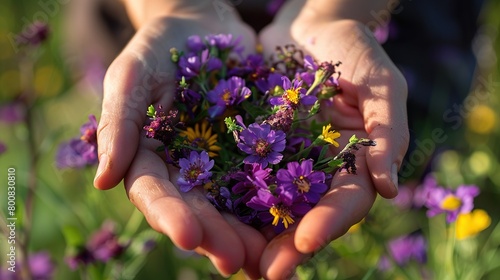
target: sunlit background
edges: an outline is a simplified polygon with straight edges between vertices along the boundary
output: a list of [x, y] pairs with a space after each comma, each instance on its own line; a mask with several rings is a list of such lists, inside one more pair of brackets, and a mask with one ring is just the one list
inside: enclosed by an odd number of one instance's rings
[[[78, 169], [59, 169], [54, 159], [60, 144], [80, 135], [80, 127], [93, 114], [99, 119], [102, 96], [102, 81], [106, 68], [133, 33], [126, 18], [109, 16], [110, 11], [117, 9], [111, 0], [97, 9], [92, 1], [49, 0], [45, 1], [3, 0], [0, 11], [0, 168], [0, 207], [2, 211], [0, 246], [0, 279], [18, 279], [7, 271], [10, 252], [8, 218], [15, 217], [16, 259], [18, 272], [28, 262], [54, 279], [221, 279], [207, 259], [174, 248], [168, 238], [153, 232], [128, 200], [122, 185], [108, 191], [96, 191], [92, 184], [95, 166]], [[378, 199], [369, 215], [344, 236], [331, 244], [297, 271], [298, 279], [499, 279], [500, 275], [500, 138], [499, 121], [500, 71], [498, 60], [500, 53], [500, 2], [488, 1], [481, 12], [481, 25], [472, 45], [478, 64], [467, 99], [448, 108], [452, 113], [444, 135], [434, 121], [421, 115], [419, 125], [413, 132], [420, 144], [415, 144], [402, 172], [400, 197], [391, 201]], [[483, 209], [459, 223], [446, 224], [444, 214], [428, 219], [425, 209], [412, 204], [414, 193], [422, 184], [424, 174], [433, 174], [441, 186], [454, 189], [460, 185], [477, 185], [481, 193], [474, 199], [475, 209]], [[87, 265], [72, 266], [71, 261], [85, 246], [89, 247], [95, 233], [108, 230], [110, 235], [107, 246], [117, 246], [121, 251], [105, 261], [97, 261]], [[425, 236], [427, 256], [424, 262], [409, 256], [407, 262], [399, 263], [390, 248], [391, 240], [408, 234]], [[17, 36], [36, 21], [48, 22], [47, 38], [42, 42], [22, 42]], [[15, 173], [15, 214], [8, 213], [8, 173]], [[461, 227], [478, 229], [462, 239], [454, 233]], [[457, 278], [447, 278], [452, 270]], [[437, 113], [446, 118], [446, 111]], [[245, 279], [240, 274], [233, 279]]]

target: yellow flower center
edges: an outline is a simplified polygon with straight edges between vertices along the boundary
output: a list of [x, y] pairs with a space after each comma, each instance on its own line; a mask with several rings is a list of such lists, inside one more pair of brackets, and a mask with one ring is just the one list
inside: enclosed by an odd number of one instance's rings
[[451, 195], [446, 196], [441, 203], [441, 208], [448, 211], [452, 211], [456, 210], [460, 207], [462, 203], [460, 199], [454, 195], [450, 194]]
[[284, 98], [288, 100], [289, 101], [294, 104], [298, 104], [300, 99], [299, 92], [300, 88], [296, 88], [298, 89], [290, 89], [286, 90], [285, 95], [284, 93]]
[[194, 165], [189, 168], [192, 168], [188, 171], [187, 176], [188, 180], [192, 182], [196, 181], [197, 180], [199, 175], [202, 173], [199, 167], [199, 166]]
[[266, 157], [269, 153], [271, 150], [271, 148], [269, 144], [266, 140], [262, 139], [258, 139], [256, 143], [254, 147], [255, 147], [255, 153], [261, 157]]
[[269, 211], [272, 216], [273, 214], [274, 218], [272, 223], [275, 227], [278, 223], [280, 218], [281, 218], [285, 228], [288, 228], [288, 225], [294, 223], [294, 221], [290, 214], [290, 210], [286, 206], [280, 205], [275, 205], [271, 207]]
[[230, 91], [226, 89], [223, 94], [222, 96], [222, 100], [224, 101], [226, 105], [229, 105], [230, 101], [229, 103], [231, 97], [231, 93]]
[[299, 178], [294, 180], [294, 184], [297, 185], [299, 191], [303, 192], [301, 193], [307, 192], [310, 190], [310, 186], [311, 186], [309, 182], [305, 177], [301, 175]]

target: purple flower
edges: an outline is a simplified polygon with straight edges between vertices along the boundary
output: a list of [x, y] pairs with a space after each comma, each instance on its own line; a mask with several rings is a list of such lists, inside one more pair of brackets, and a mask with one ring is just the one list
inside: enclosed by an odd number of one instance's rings
[[101, 262], [106, 262], [113, 258], [118, 256], [125, 250], [125, 246], [119, 243], [116, 234], [114, 230], [114, 225], [108, 222], [103, 224], [100, 230], [94, 233], [87, 244], [87, 249], [91, 252], [94, 259]]
[[321, 171], [313, 171], [313, 160], [309, 159], [310, 160], [303, 160], [301, 163], [297, 162], [289, 162], [287, 165], [287, 169], [279, 169], [276, 176], [279, 185], [288, 190], [289, 189], [303, 195], [306, 201], [315, 204], [320, 200], [321, 196], [329, 187], [325, 184], [325, 173]]
[[220, 80], [214, 89], [207, 93], [207, 100], [211, 103], [216, 105], [209, 108], [208, 111], [209, 116], [212, 118], [216, 117], [220, 115], [225, 111], [226, 107], [239, 104], [246, 99], [251, 95], [251, 90], [245, 86], [245, 82], [242, 78], [234, 76], [227, 80]]
[[16, 39], [16, 43], [20, 45], [29, 45], [36, 46], [40, 44], [47, 39], [49, 33], [49, 29], [48, 25], [44, 22], [39, 21], [35, 21], [21, 32], [21, 33], [17, 35]]
[[427, 215], [429, 218], [442, 213], [446, 213], [446, 221], [450, 223], [454, 222], [459, 214], [467, 214], [474, 208], [473, 200], [480, 192], [478, 186], [469, 186], [463, 185], [454, 190], [445, 188], [437, 187], [427, 193], [427, 199], [424, 205], [428, 208]]
[[81, 134], [80, 138], [76, 138], [72, 139], [68, 142], [61, 144], [56, 156], [56, 163], [59, 168], [81, 168], [90, 165], [96, 164], [98, 160], [97, 151], [97, 122], [94, 115], [89, 115], [89, 122], [88, 122], [81, 126], [80, 130]]
[[389, 24], [387, 23], [388, 24], [378, 25], [377, 25], [373, 33], [374, 36], [379, 44], [383, 44], [388, 40], [389, 36]]
[[[324, 62], [318, 65], [315, 61], [309, 54], [304, 57], [304, 67], [307, 71], [298, 74], [298, 77], [306, 83], [307, 85], [312, 86], [316, 82], [320, 84], [318, 88], [321, 93], [328, 93], [328, 91], [336, 90], [340, 90], [339, 82], [338, 77], [334, 77], [333, 74], [336, 73], [336, 68], [340, 63], [334, 64], [330, 62]], [[314, 90], [311, 94], [315, 94], [318, 90]]]
[[286, 105], [291, 107], [295, 109], [299, 107], [300, 104], [306, 105], [313, 105], [316, 101], [318, 97], [311, 95], [305, 95], [306, 91], [302, 86], [303, 81], [295, 79], [291, 82], [286, 76], [282, 76], [284, 94], [283, 92], [283, 96], [273, 97], [268, 101], [273, 105], [277, 106], [280, 105]]
[[[30, 253], [28, 257], [28, 267], [30, 271], [31, 275], [31, 279], [36, 280], [48, 280], [53, 279], [53, 275], [55, 267], [48, 252], [41, 251], [34, 253]], [[16, 266], [15, 272], [2, 268], [0, 271], [0, 279], [4, 280], [22, 280], [21, 273], [19, 273], [19, 268]], [[23, 267], [23, 263], [18, 263], [18, 267]]]
[[203, 151], [199, 153], [195, 151], [191, 151], [189, 159], [183, 158], [179, 159], [180, 172], [180, 176], [177, 181], [182, 192], [187, 192], [193, 188], [193, 187], [201, 185], [209, 181], [212, 175], [213, 174], [209, 171], [214, 165], [214, 160], [210, 160], [207, 152]]
[[270, 176], [272, 169], [270, 168], [262, 168], [262, 165], [257, 163], [253, 163], [249, 164], [245, 164], [243, 170], [234, 174], [232, 177], [235, 181], [240, 181], [232, 187], [232, 192], [236, 194], [240, 194], [258, 187], [263, 187], [267, 186], [266, 181], [271, 180]]
[[187, 38], [187, 47], [190, 52], [196, 53], [205, 49], [206, 49], [206, 46], [199, 35], [192, 35]]
[[284, 132], [279, 130], [272, 130], [270, 125], [266, 124], [260, 125], [256, 123], [248, 125], [248, 128], [243, 130], [240, 134], [240, 142], [237, 144], [238, 148], [249, 155], [244, 160], [245, 163], [260, 163], [264, 169], [269, 163], [276, 164], [282, 160], [283, 156], [281, 153], [285, 148], [286, 142], [285, 138], [286, 136]]
[[61, 169], [68, 168], [83, 168], [83, 167], [96, 164], [98, 161], [97, 150], [97, 146], [89, 144], [79, 139], [73, 139], [68, 142], [61, 144], [56, 155], [56, 161], [57, 167]]
[[25, 117], [25, 111], [24, 107], [22, 103], [17, 101], [13, 101], [13, 102], [0, 106], [0, 120], [6, 123], [10, 124], [14, 124], [23, 121]]
[[212, 186], [209, 190], [206, 195], [207, 199], [218, 209], [224, 211], [232, 212], [233, 207], [231, 198], [231, 194], [228, 188], [227, 187], [223, 187], [217, 186], [213, 183]]
[[237, 53], [241, 53], [243, 51], [244, 47], [242, 46], [238, 47], [239, 44], [242, 38], [241, 36], [240, 36], [233, 40], [233, 38], [232, 34], [210, 34], [205, 37], [205, 39], [210, 47], [211, 46], [218, 48], [219, 50], [223, 50], [232, 49]]
[[277, 86], [282, 86], [283, 82], [281, 78], [283, 76], [282, 75], [275, 72], [271, 73], [268, 74], [267, 77], [261, 77], [257, 79], [256, 78], [255, 84], [258, 89], [262, 92], [268, 94], [272, 94]]
[[181, 76], [183, 76], [188, 79], [198, 76], [204, 71], [209, 72], [220, 69], [222, 66], [222, 62], [218, 58], [210, 56], [208, 48], [207, 50], [202, 51], [200, 55], [194, 53], [190, 53], [189, 55], [180, 57], [178, 64]]
[[114, 229], [114, 224], [110, 222], [105, 222], [98, 231], [94, 232], [83, 248], [81, 248], [77, 254], [66, 258], [66, 262], [70, 268], [74, 270], [78, 268], [79, 265], [87, 265], [96, 262], [100, 262], [105, 263], [111, 259], [119, 257], [128, 245], [120, 243]]
[[436, 179], [431, 175], [429, 175], [424, 178], [422, 184], [417, 186], [414, 192], [413, 199], [413, 205], [418, 208], [420, 208], [424, 206], [425, 205], [428, 198], [429, 192], [433, 191], [434, 189], [439, 188]]
[[173, 141], [177, 134], [176, 127], [177, 129], [180, 123], [176, 120], [178, 112], [177, 110], [170, 110], [167, 115], [163, 109], [163, 108], [160, 104], [157, 111], [156, 109], [155, 114], [151, 119], [150, 124], [143, 127], [146, 132], [146, 137], [155, 139], [161, 141], [165, 146], [169, 146], [172, 141]]
[[28, 258], [28, 265], [31, 272], [32, 279], [37, 280], [45, 280], [52, 279], [52, 275], [54, 271], [55, 267], [48, 252], [41, 251], [33, 254], [30, 254]]
[[[275, 191], [275, 195], [268, 190], [264, 189], [259, 189], [257, 192], [257, 196], [254, 196], [247, 204], [248, 207], [258, 211], [263, 211], [258, 214], [259, 219], [264, 223], [270, 223], [275, 226], [280, 226], [276, 228], [279, 232], [295, 222], [294, 218], [303, 217], [312, 207], [302, 199], [302, 197], [278, 187]], [[281, 224], [277, 224], [281, 219]]]
[[413, 260], [417, 261], [419, 263], [425, 263], [427, 258], [427, 253], [426, 242], [423, 236], [419, 234], [409, 235], [400, 237], [396, 239], [391, 240], [388, 244], [388, 249], [391, 256], [396, 263], [400, 266], [402, 266]]

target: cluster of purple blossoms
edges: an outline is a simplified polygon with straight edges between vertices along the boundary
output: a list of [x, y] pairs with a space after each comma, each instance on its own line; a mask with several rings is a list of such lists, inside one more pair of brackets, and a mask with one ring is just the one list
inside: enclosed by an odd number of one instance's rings
[[[242, 58], [242, 49], [239, 45], [240, 40], [224, 33], [202, 37], [194, 35], [188, 38], [185, 53], [172, 48], [172, 60], [178, 66], [177, 79], [178, 84], [174, 107], [178, 109], [179, 120], [160, 115], [150, 107], [148, 114], [153, 120], [145, 128], [148, 137], [160, 140], [167, 151], [167, 162], [179, 167], [179, 175], [176, 182], [181, 192], [187, 192], [195, 188], [204, 188], [207, 198], [218, 210], [232, 213], [241, 221], [257, 228], [272, 224], [277, 231], [284, 230], [303, 216], [316, 205], [327, 190], [332, 176], [326, 173], [343, 168], [349, 171], [355, 170], [355, 150], [369, 140], [355, 138], [343, 152], [343, 158], [337, 159], [326, 152], [329, 145], [338, 146], [336, 140], [341, 134], [327, 125], [312, 124], [307, 120], [319, 111], [320, 101], [330, 98], [338, 88], [338, 80], [332, 77], [339, 65], [326, 62], [318, 65], [309, 55], [304, 58], [301, 51], [292, 46], [277, 49], [277, 54], [272, 62], [265, 61], [261, 55], [253, 54]], [[157, 137], [163, 131], [168, 131], [168, 137]], [[331, 91], [329, 96], [322, 94], [327, 87]], [[345, 160], [347, 154], [353, 157]]]
[[379, 264], [379, 269], [384, 271], [390, 269], [392, 266], [390, 259], [392, 259], [395, 264], [401, 267], [403, 267], [409, 263], [409, 262], [414, 261], [420, 264], [425, 264], [427, 261], [427, 243], [423, 235], [419, 234], [412, 234], [403, 236], [390, 240], [387, 244], [387, 249], [389, 253], [389, 258], [388, 256], [384, 256], [380, 259]]
[[98, 262], [105, 263], [112, 259], [120, 256], [124, 252], [128, 245], [120, 243], [114, 229], [114, 225], [110, 222], [105, 222], [100, 229], [92, 235], [84, 247], [80, 248], [75, 254], [66, 258], [66, 262], [71, 269], [76, 270], [81, 264], [83, 266]]
[[94, 115], [89, 115], [89, 121], [80, 127], [80, 137], [72, 139], [69, 141], [60, 145], [59, 149], [56, 156], [56, 163], [58, 168], [82, 168], [86, 166], [93, 165], [98, 162], [97, 147], [97, 121]]

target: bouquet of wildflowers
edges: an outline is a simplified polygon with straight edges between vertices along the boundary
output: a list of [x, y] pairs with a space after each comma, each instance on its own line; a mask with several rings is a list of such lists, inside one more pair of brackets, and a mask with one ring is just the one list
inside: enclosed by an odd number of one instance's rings
[[338, 81], [340, 74], [337, 70], [340, 63], [324, 62], [320, 64], [291, 45], [277, 48], [275, 55], [267, 62], [258, 53], [243, 57], [239, 41], [230, 35], [219, 34], [202, 37], [194, 35], [188, 38], [186, 52], [171, 49], [171, 59], [177, 66], [177, 86], [173, 109], [167, 112], [159, 105], [148, 109], [149, 122], [144, 126], [146, 136], [163, 142], [157, 151], [165, 154], [166, 163], [179, 167], [180, 173], [177, 182], [181, 192], [187, 192], [196, 187], [205, 188], [207, 199], [219, 210], [233, 213], [240, 221], [258, 228], [272, 224], [277, 232], [282, 231], [312, 208], [329, 188], [335, 170], [345, 170], [350, 173], [356, 173], [355, 152], [362, 146], [371, 146], [376, 144], [368, 139], [359, 139], [353, 134], [346, 147], [333, 157], [330, 151], [331, 146], [339, 147], [337, 140], [341, 135], [328, 123], [319, 123], [311, 118], [321, 111], [323, 104], [328, 105], [329, 99], [341, 90]]

